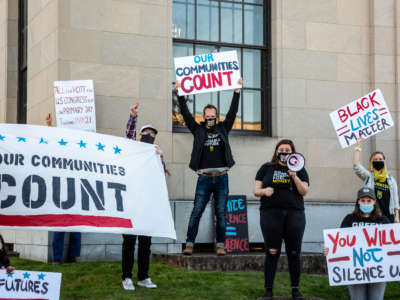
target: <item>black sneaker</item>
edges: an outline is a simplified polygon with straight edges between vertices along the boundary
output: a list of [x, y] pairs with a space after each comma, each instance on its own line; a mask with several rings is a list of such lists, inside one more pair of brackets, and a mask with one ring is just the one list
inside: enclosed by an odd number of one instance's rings
[[266, 291], [265, 294], [260, 298], [256, 300], [271, 300], [273, 299], [273, 295], [272, 291]]
[[76, 257], [72, 256], [70, 257], [68, 257], [66, 261], [68, 263], [77, 263], [77, 261]]
[[305, 300], [305, 298], [297, 288], [296, 290], [292, 290], [292, 299], [295, 300]]

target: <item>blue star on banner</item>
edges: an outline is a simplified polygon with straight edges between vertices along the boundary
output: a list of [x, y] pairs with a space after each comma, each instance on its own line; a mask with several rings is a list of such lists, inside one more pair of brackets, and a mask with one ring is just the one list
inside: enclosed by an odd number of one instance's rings
[[6, 137], [0, 134], [0, 140], [3, 141], [4, 141], [5, 138]]
[[39, 143], [40, 144], [48, 144], [48, 141], [44, 140], [44, 138], [42, 137]]
[[24, 279], [30, 279], [30, 274], [26, 272], [24, 274], [23, 272]]
[[22, 137], [17, 137], [17, 142], [26, 142], [26, 138]]
[[62, 138], [58, 143], [62, 146], [65, 146], [69, 143], [68, 142], [63, 140]]
[[122, 150], [123, 149], [121, 149], [117, 146], [116, 146], [113, 148], [115, 152], [113, 153], [116, 154], [120, 154]]
[[80, 146], [80, 148], [86, 148], [87, 143], [84, 143], [82, 140], [78, 143], [76, 144]]
[[38, 275], [38, 280], [44, 280], [45, 274], [42, 273]]
[[13, 275], [15, 274], [11, 273], [7, 273], [7, 277], [9, 277], [13, 278]]
[[104, 145], [99, 142], [96, 146], [98, 147], [98, 150], [104, 151], [105, 145]]

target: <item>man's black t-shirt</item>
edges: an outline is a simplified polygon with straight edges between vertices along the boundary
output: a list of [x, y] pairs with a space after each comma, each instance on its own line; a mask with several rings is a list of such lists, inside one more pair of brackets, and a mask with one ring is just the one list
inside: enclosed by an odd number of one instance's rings
[[355, 227], [370, 226], [380, 224], [386, 224], [390, 223], [390, 221], [386, 216], [382, 216], [380, 217], [376, 220], [372, 220], [370, 217], [366, 218], [361, 217], [361, 218], [358, 217], [352, 213], [346, 216], [343, 220], [340, 227], [342, 228], [351, 227]]
[[[261, 204], [260, 209], [265, 210], [271, 208], [293, 209], [304, 210], [304, 201], [303, 196], [300, 195], [295, 184], [289, 174], [287, 166], [282, 166], [278, 164], [270, 165], [265, 164], [258, 171], [255, 180], [263, 182], [262, 186], [263, 188], [270, 187], [274, 188], [274, 192], [270, 197], [262, 196], [260, 200]], [[296, 173], [301, 181], [309, 183], [309, 178], [305, 168]]]
[[375, 192], [379, 206], [384, 216], [390, 217], [390, 211], [389, 207], [390, 199], [390, 193], [389, 186], [386, 179], [386, 181], [382, 183], [380, 182], [376, 182], [376, 180], [374, 184], [375, 186]]
[[207, 129], [207, 137], [204, 143], [202, 153], [199, 169], [220, 168], [227, 166], [225, 154], [225, 145], [220, 135], [213, 129]]

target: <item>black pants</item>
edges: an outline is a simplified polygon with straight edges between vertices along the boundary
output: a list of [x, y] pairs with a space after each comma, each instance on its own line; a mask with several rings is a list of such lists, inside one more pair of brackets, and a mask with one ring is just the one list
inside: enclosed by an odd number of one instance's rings
[[134, 253], [137, 236], [139, 241], [138, 248], [138, 281], [143, 280], [149, 277], [148, 275], [151, 250], [150, 252], [151, 242], [151, 236], [124, 235], [123, 234], [122, 257], [122, 279], [128, 278], [132, 278], [132, 271], [134, 263]]
[[[288, 262], [292, 288], [293, 287], [298, 287], [299, 285], [301, 270], [301, 264], [300, 257], [302, 241], [306, 222], [305, 219], [305, 214], [303, 210], [270, 209], [260, 212], [260, 223], [265, 245], [266, 253], [264, 269], [265, 283], [265, 288], [272, 288], [282, 245], [282, 240], [284, 240]], [[275, 249], [277, 250], [276, 254], [271, 254], [269, 249]]]

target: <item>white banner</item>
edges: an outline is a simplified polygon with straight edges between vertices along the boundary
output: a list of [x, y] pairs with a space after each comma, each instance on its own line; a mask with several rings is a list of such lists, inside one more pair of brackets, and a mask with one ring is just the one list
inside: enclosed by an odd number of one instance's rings
[[38, 299], [43, 300], [59, 300], [62, 273], [28, 271], [20, 270], [15, 270], [12, 274], [8, 274], [5, 270], [0, 270], [0, 300], [9, 300], [13, 299], [30, 300]]
[[400, 281], [400, 224], [386, 224], [381, 225], [324, 230], [324, 245], [329, 248], [329, 253], [327, 259], [328, 272], [330, 285], [350, 285], [366, 283], [396, 281]]
[[64, 128], [68, 128], [84, 130], [96, 132], [96, 124], [95, 103], [93, 81], [91, 80], [80, 80], [76, 81], [54, 81], [54, 87], [55, 105], [56, 113], [57, 127]]
[[355, 144], [360, 137], [367, 138], [383, 131], [393, 126], [394, 124], [389, 110], [380, 89], [377, 89], [362, 97], [348, 104], [329, 114], [342, 148], [345, 148], [354, 144]]
[[181, 83], [181, 87], [178, 91], [179, 96], [218, 91], [240, 88], [243, 87], [237, 83], [241, 76], [240, 74], [239, 63], [236, 51], [228, 51], [226, 52], [212, 53], [186, 57], [174, 58], [176, 79]]
[[176, 237], [168, 197], [168, 193], [161, 159], [156, 153], [155, 146], [119, 137], [61, 128], [28, 125], [0, 124], [0, 229], [23, 229], [59, 231], [77, 231], [123, 233], [174, 238]]

